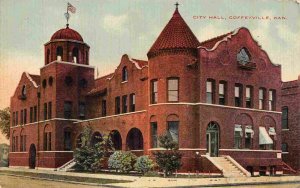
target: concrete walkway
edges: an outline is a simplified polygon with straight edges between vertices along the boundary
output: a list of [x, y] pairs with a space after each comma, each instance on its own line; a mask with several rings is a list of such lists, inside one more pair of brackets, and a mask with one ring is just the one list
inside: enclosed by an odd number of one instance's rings
[[102, 174], [91, 174], [85, 173], [65, 172], [53, 171], [41, 170], [27, 169], [5, 168], [0, 168], [0, 170], [15, 171], [22, 171], [38, 173], [42, 173], [62, 175], [72, 176], [79, 177], [102, 178], [107, 179], [126, 180], [133, 181], [128, 183], [121, 183], [107, 184], [107, 186], [114, 187], [192, 187], [196, 187], [221, 186], [246, 185], [259, 185], [268, 183], [272, 183], [276, 184], [281, 183], [296, 183], [300, 185], [300, 176], [287, 176], [272, 177], [267, 176], [257, 177], [225, 178], [173, 178], [151, 177], [142, 177], [122, 175]]

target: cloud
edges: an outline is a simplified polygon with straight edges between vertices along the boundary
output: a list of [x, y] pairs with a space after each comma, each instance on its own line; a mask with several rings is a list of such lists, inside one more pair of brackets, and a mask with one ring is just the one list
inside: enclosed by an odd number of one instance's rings
[[126, 14], [115, 16], [117, 15], [112, 15], [108, 14], [110, 15], [105, 15], [103, 19], [103, 26], [105, 30], [109, 31], [113, 31], [122, 32], [124, 30], [124, 26], [128, 21], [128, 15]]

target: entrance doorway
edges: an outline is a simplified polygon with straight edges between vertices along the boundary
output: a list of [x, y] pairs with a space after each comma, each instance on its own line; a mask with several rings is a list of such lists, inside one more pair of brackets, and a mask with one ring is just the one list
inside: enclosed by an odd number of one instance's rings
[[34, 144], [32, 144], [30, 145], [29, 156], [29, 167], [30, 169], [34, 169], [36, 166], [36, 148]]
[[219, 152], [219, 128], [218, 124], [214, 122], [210, 122], [208, 125], [206, 133], [207, 153], [206, 151], [207, 155], [208, 155], [212, 157], [217, 157]]

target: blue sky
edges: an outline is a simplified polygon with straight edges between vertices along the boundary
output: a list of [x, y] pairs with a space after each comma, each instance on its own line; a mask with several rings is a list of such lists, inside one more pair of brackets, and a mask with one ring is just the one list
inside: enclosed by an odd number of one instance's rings
[[[300, 72], [299, 54], [300, 50], [300, 8], [299, 1], [259, 0], [179, 0], [179, 11], [197, 37], [201, 41], [226, 33], [242, 26], [249, 28], [253, 36], [268, 54], [273, 63], [282, 65], [282, 77], [284, 81], [297, 79]], [[175, 8], [174, 3], [177, 1], [155, 0], [78, 0], [68, 0], [71, 4], [77, 8], [76, 14], [72, 14], [70, 20], [70, 27], [78, 31], [82, 36], [85, 42], [90, 45], [90, 64], [98, 67], [100, 75], [104, 75], [113, 71], [119, 63], [121, 56], [125, 53], [135, 58], [146, 59], [147, 52], [163, 28], [171, 17]], [[0, 83], [0, 108], [8, 106], [10, 97], [13, 93], [22, 73], [25, 71], [39, 75], [39, 68], [43, 66], [44, 44], [48, 42], [53, 33], [59, 29], [65, 27], [66, 21], [64, 17], [67, 1], [63, 0], [0, 0], [0, 71], [2, 79]], [[193, 19], [193, 16], [234, 16], [285, 16], [287, 20], [211, 20], [207, 19], [203, 20]]]

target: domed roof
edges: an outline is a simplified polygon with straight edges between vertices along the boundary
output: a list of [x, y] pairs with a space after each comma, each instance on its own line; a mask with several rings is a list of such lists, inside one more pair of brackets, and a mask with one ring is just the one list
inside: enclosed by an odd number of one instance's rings
[[150, 49], [148, 53], [148, 57], [152, 56], [162, 50], [177, 49], [196, 49], [200, 44], [200, 43], [189, 27], [183, 19], [180, 14], [178, 10], [178, 8], [176, 8], [175, 12], [174, 12], [172, 17]]
[[81, 36], [78, 32], [74, 30], [69, 28], [67, 24], [67, 27], [59, 30], [55, 32], [52, 36], [50, 40], [53, 41], [51, 40], [64, 39], [75, 40], [83, 42], [83, 38]]

